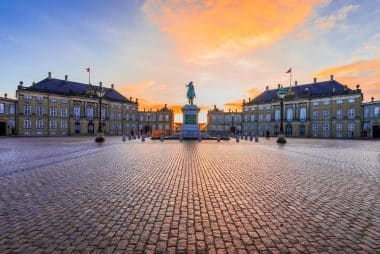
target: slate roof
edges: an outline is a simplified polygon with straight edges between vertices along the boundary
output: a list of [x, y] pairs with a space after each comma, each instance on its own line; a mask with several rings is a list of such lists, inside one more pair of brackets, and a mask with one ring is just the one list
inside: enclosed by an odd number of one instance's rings
[[[92, 84], [90, 88], [88, 84], [51, 78], [52, 79], [46, 78], [35, 84], [31, 86], [27, 87], [19, 87], [19, 89], [38, 92], [54, 94], [60, 95], [75, 96], [91, 98], [91, 93], [87, 93], [93, 89], [96, 91], [101, 87]], [[125, 103], [137, 103], [128, 99], [114, 89], [103, 87], [105, 94], [103, 98], [107, 100]]]
[[[333, 96], [357, 93], [362, 92], [359, 90], [353, 90], [342, 84], [334, 80], [327, 81], [319, 82], [314, 83], [292, 86], [291, 90], [293, 93], [292, 99], [303, 98], [316, 98]], [[245, 104], [246, 105], [260, 104], [272, 102], [280, 100], [277, 94], [278, 89], [270, 89], [272, 90], [267, 90], [262, 93], [250, 101]], [[289, 93], [289, 87], [286, 87], [287, 92]]]

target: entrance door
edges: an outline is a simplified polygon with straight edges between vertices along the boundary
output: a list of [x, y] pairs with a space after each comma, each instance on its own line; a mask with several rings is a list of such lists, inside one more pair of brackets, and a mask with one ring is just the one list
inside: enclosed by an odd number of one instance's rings
[[378, 125], [374, 125], [373, 128], [373, 138], [380, 138], [380, 126]]
[[303, 124], [301, 124], [299, 128], [299, 135], [302, 137], [306, 136], [305, 135], [305, 125]]
[[6, 134], [6, 123], [4, 122], [0, 122], [0, 136], [5, 136]]
[[287, 124], [286, 127], [286, 128], [285, 132], [286, 136], [292, 136], [292, 125], [291, 124]]
[[80, 134], [80, 128], [81, 130], [80, 123], [81, 122], [76, 122], [75, 125], [75, 132], [76, 134]]
[[94, 134], [94, 124], [92, 121], [88, 123], [88, 134]]

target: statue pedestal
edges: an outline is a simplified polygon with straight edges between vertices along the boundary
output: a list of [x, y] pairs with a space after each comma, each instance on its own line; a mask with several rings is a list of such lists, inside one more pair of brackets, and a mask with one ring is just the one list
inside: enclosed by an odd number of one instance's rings
[[183, 116], [183, 125], [181, 130], [181, 134], [184, 139], [197, 139], [200, 135], [200, 130], [198, 124], [198, 114], [200, 110], [196, 105], [186, 105], [182, 108]]

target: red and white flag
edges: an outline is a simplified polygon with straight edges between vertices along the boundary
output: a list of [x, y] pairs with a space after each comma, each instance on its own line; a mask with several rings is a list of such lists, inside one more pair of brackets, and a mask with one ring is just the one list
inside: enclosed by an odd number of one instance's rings
[[291, 67], [286, 73], [291, 73], [292, 69]]

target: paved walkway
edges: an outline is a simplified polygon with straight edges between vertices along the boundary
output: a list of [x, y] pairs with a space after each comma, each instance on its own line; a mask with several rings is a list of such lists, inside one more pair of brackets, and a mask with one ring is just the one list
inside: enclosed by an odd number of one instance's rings
[[110, 139], [101, 147], [88, 138], [44, 139], [19, 139], [0, 139], [0, 253], [15, 252], [52, 252], [187, 253], [318, 253], [323, 252], [340, 253], [380, 253], [380, 142], [361, 141], [311, 140], [291, 139], [286, 147], [279, 147], [273, 139], [256, 143], [247, 141], [233, 142], [203, 141], [199, 142], [157, 141], [128, 141], [123, 144], [119, 138]]

